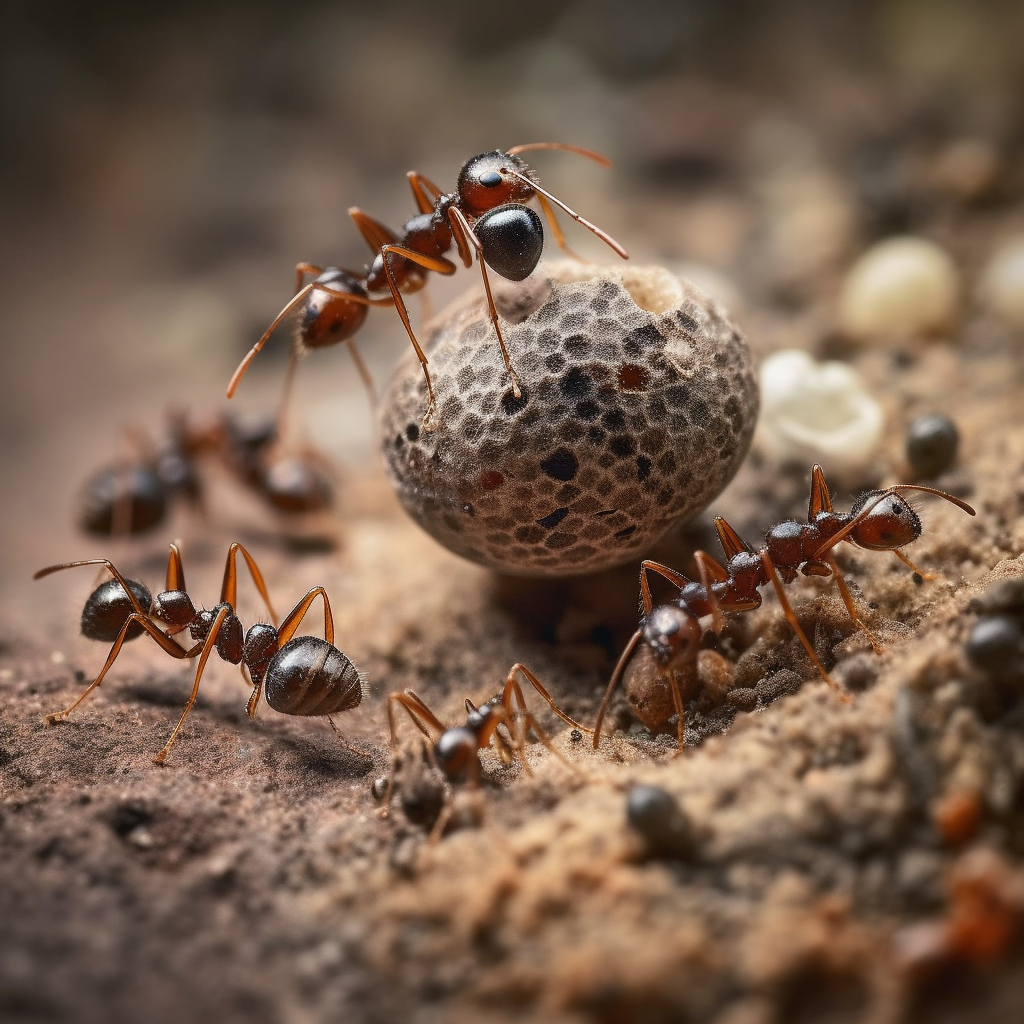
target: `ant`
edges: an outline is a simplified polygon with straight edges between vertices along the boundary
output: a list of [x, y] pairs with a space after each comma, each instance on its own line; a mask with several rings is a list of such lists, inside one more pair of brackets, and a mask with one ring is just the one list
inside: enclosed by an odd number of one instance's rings
[[[81, 620], [82, 633], [88, 638], [113, 643], [105, 663], [95, 680], [65, 709], [44, 716], [46, 725], [65, 719], [100, 685], [126, 642], [146, 633], [170, 656], [180, 660], [199, 658], [191, 695], [171, 735], [153, 762], [163, 764], [195, 702], [207, 661], [215, 650], [225, 662], [241, 665], [253, 688], [245, 708], [249, 718], [255, 718], [261, 692], [269, 706], [285, 715], [328, 716], [355, 708], [363, 697], [361, 676], [348, 657], [333, 645], [334, 629], [329, 599], [322, 585], [312, 588], [276, 626], [258, 622], [245, 631], [235, 611], [237, 585], [236, 554], [242, 555], [273, 622], [276, 618], [262, 574], [248, 551], [236, 541], [228, 549], [219, 602], [210, 610], [197, 610], [186, 589], [181, 553], [176, 543], [170, 545], [164, 590], [153, 597], [143, 583], [126, 578], [108, 559], [90, 559], [49, 566], [34, 573], [34, 580], [65, 569], [87, 565], [103, 565], [113, 577], [97, 586], [86, 601]], [[324, 639], [310, 635], [294, 636], [303, 618], [317, 597], [322, 598], [324, 611]], [[173, 639], [187, 629], [194, 643], [185, 649]]]
[[196, 509], [202, 506], [203, 486], [197, 463], [204, 457], [216, 457], [228, 472], [276, 511], [287, 515], [319, 511], [332, 505], [333, 485], [322, 458], [311, 450], [281, 455], [275, 421], [263, 417], [250, 423], [226, 415], [212, 424], [194, 425], [180, 412], [170, 413], [167, 435], [156, 445], [139, 429], [130, 433], [136, 452], [132, 458], [103, 466], [91, 475], [83, 487], [77, 524], [87, 533], [105, 536], [138, 535], [165, 521], [170, 503], [180, 498]]
[[[695, 581], [660, 563], [644, 560], [640, 572], [641, 620], [614, 669], [598, 713], [593, 742], [595, 750], [599, 743], [601, 726], [612, 695], [637, 647], [643, 647], [652, 657], [660, 673], [668, 678], [676, 713], [679, 750], [683, 748], [683, 702], [676, 673], [682, 673], [688, 683], [694, 679], [697, 655], [703, 633], [700, 619], [710, 616], [712, 632], [719, 633], [724, 623], [723, 612], [742, 612], [758, 608], [763, 600], [757, 590], [770, 582], [777, 594], [785, 616], [823, 679], [845, 700], [849, 700], [828, 673], [800, 625], [782, 586], [802, 575], [834, 578], [850, 618], [865, 634], [877, 653], [883, 648], [858, 614], [849, 588], [832, 551], [842, 540], [873, 551], [890, 551], [922, 578], [933, 579], [935, 574], [921, 572], [899, 549], [919, 538], [923, 529], [919, 516], [901, 494], [910, 490], [939, 496], [973, 516], [976, 511], [957, 497], [927, 486], [899, 484], [865, 493], [848, 513], [835, 512], [821, 466], [813, 466], [806, 524], [788, 520], [768, 530], [763, 548], [753, 550], [721, 516], [713, 521], [728, 562], [723, 566], [704, 551], [694, 553], [699, 578]], [[652, 571], [679, 588], [678, 596], [670, 603], [654, 606], [648, 581]]]
[[[432, 760], [450, 783], [467, 781], [478, 788], [483, 778], [478, 753], [492, 745], [496, 746], [500, 759], [507, 764], [517, 755], [525, 769], [531, 771], [524, 758], [527, 733], [531, 728], [544, 745], [559, 758], [565, 760], [553, 745], [547, 733], [527, 707], [518, 675], [527, 681], [558, 716], [574, 730], [591, 731], [575, 721], [560, 709], [548, 691], [533, 672], [522, 663], [516, 663], [509, 672], [502, 690], [478, 707], [468, 697], [465, 701], [467, 716], [463, 725], [446, 727], [412, 689], [389, 694], [387, 704], [393, 763], [392, 772], [383, 795], [384, 815], [388, 814], [393, 793], [395, 772], [399, 763], [397, 709], [404, 709], [416, 727], [431, 744]], [[450, 811], [445, 811], [437, 820], [431, 834], [433, 842], [443, 833]], [[503, 725], [508, 735], [498, 731]]]
[[[226, 391], [230, 399], [249, 365], [279, 323], [305, 302], [286, 383], [286, 396], [298, 357], [308, 349], [347, 339], [365, 383], [369, 380], [350, 339], [364, 323], [368, 305], [395, 305], [424, 372], [428, 401], [423, 423], [429, 422], [436, 401], [426, 355], [415, 336], [403, 295], [423, 289], [429, 272], [452, 276], [458, 267], [445, 256], [454, 245], [464, 266], [469, 269], [475, 256], [479, 263], [490, 317], [516, 400], [523, 395], [506, 347], [492, 294], [487, 267], [507, 280], [522, 281], [532, 273], [540, 260], [544, 239], [542, 221], [526, 204], [535, 197], [559, 247], [572, 256], [555, 216], [553, 204], [596, 235], [625, 260], [629, 253], [614, 239], [539, 185], [535, 172], [518, 155], [529, 150], [554, 149], [576, 153], [607, 167], [611, 163], [605, 156], [583, 148], [559, 143], [531, 143], [481, 154], [463, 163], [453, 192], [447, 193], [417, 171], [406, 173], [419, 212], [396, 233], [355, 206], [347, 212], [376, 256], [364, 275], [299, 263], [295, 294], [236, 370]], [[303, 284], [306, 272], [320, 275], [312, 282]], [[373, 298], [387, 287], [391, 297]]]

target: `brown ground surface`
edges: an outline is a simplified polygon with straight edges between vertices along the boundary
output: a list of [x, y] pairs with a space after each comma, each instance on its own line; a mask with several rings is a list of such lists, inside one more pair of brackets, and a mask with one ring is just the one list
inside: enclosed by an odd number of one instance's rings
[[[857, 349], [837, 338], [831, 321], [841, 272], [868, 241], [897, 230], [921, 231], [948, 246], [970, 289], [994, 244], [1024, 225], [1015, 7], [907, 4], [778, 6], [747, 20], [653, 10], [635, 37], [610, 5], [600, 21], [567, 6], [496, 36], [443, 8], [428, 30], [412, 6], [386, 28], [373, 13], [329, 9], [126, 24], [110, 9], [84, 28], [73, 17], [15, 25], [19, 47], [4, 58], [5, 94], [32, 97], [8, 110], [4, 240], [3, 555], [0, 600], [0, 1013], [4, 1021], [508, 1021], [1007, 1021], [1024, 1019], [1021, 947], [1013, 941], [1024, 864], [1024, 740], [1017, 696], [996, 700], [961, 648], [993, 583], [1023, 576], [1021, 335], [990, 320], [969, 299], [949, 339]], [[925, 535], [910, 554], [940, 578], [918, 583], [892, 556], [849, 551], [843, 560], [887, 652], [871, 655], [831, 590], [809, 581], [792, 588], [802, 620], [855, 698], [843, 705], [816, 676], [773, 601], [733, 623], [723, 647], [738, 662], [734, 686], [695, 698], [686, 751], [635, 728], [623, 701], [598, 755], [542, 716], [573, 769], [531, 744], [530, 773], [488, 762], [482, 798], [455, 797], [470, 822], [432, 845], [400, 808], [380, 819], [370, 785], [387, 767], [385, 695], [411, 685], [446, 720], [494, 692], [515, 660], [533, 667], [570, 715], [591, 723], [615, 654], [635, 624], [635, 565], [594, 578], [552, 583], [502, 580], [441, 550], [403, 517], [377, 465], [365, 397], [343, 352], [304, 365], [295, 427], [339, 461], [344, 480], [335, 551], [295, 551], [260, 509], [213, 473], [208, 517], [181, 515], [153, 540], [103, 544], [77, 536], [70, 522], [76, 485], [116, 449], [119, 423], [159, 424], [169, 401], [213, 411], [236, 360], [273, 314], [298, 259], [362, 262], [343, 210], [353, 202], [397, 224], [410, 210], [400, 172], [412, 165], [445, 184], [463, 158], [488, 147], [547, 136], [594, 146], [616, 158], [615, 176], [556, 155], [543, 162], [544, 182], [647, 261], [699, 260], [730, 275], [744, 299], [735, 311], [758, 355], [794, 345], [854, 362], [888, 412], [888, 432], [869, 473], [836, 481], [840, 508], [863, 486], [906, 479], [902, 431], [917, 413], [947, 412], [964, 436], [958, 467], [935, 482], [977, 506], [977, 519], [925, 500]], [[167, 767], [151, 764], [186, 696], [190, 672], [142, 641], [128, 648], [99, 694], [66, 724], [46, 729], [40, 716], [65, 704], [101, 665], [102, 649], [76, 635], [89, 571], [30, 582], [33, 569], [66, 558], [110, 555], [131, 574], [158, 583], [172, 537], [183, 537], [190, 591], [212, 605], [227, 543], [238, 538], [253, 550], [281, 607], [320, 582], [332, 597], [340, 643], [370, 680], [365, 704], [338, 724], [369, 759], [348, 752], [325, 725], [263, 712], [249, 723], [235, 671], [215, 662]], [[652, 555], [683, 567], [693, 547], [712, 547], [711, 510], [749, 537], [804, 510], [809, 467], [780, 468], [755, 453], [709, 512]], [[624, 820], [626, 792], [641, 780], [671, 791], [694, 827], [690, 858], [652, 858]], [[987, 141], [1001, 168], [990, 190], [966, 200], [932, 174], [942, 147], [966, 136]], [[917, 982], [898, 957], [931, 920], [971, 933], [959, 962]], [[403, 346], [387, 311], [375, 315], [365, 347], [380, 378]], [[240, 397], [252, 409], [273, 404], [282, 367], [269, 352]], [[242, 618], [252, 621], [258, 601], [245, 590]]]

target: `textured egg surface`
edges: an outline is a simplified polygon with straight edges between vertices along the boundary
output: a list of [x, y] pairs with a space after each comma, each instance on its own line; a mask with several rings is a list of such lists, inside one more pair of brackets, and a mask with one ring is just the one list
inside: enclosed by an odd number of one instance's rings
[[564, 576], [596, 571], [642, 556], [669, 528], [707, 506], [732, 477], [748, 450], [757, 415], [758, 391], [747, 344], [716, 303], [660, 267], [608, 267], [568, 262], [544, 265], [525, 283], [492, 282], [512, 363], [522, 387], [522, 398], [515, 398], [479, 286], [436, 317], [422, 333], [438, 404], [430, 422], [423, 424], [427, 392], [420, 367], [411, 348], [392, 379], [381, 408], [381, 437], [385, 465], [401, 502], [416, 521], [450, 550], [504, 573], [532, 576]]

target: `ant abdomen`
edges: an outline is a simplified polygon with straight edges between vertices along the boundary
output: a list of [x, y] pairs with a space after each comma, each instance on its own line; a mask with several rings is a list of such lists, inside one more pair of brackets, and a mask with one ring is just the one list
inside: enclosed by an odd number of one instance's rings
[[[98, 586], [90, 595], [85, 604], [81, 618], [81, 631], [85, 638], [107, 642], [115, 641], [135, 608], [120, 582], [115, 579], [109, 579]], [[126, 578], [126, 583], [144, 612], [148, 612], [152, 606], [153, 598], [148, 588], [140, 582]], [[143, 627], [136, 621], [126, 632], [125, 640], [130, 640], [142, 635]]]
[[301, 346], [306, 350], [327, 347], [351, 338], [358, 332], [366, 319], [369, 307], [362, 303], [348, 301], [331, 292], [344, 292], [365, 300], [368, 293], [362, 282], [349, 272], [336, 268], [328, 268], [316, 278], [315, 284], [331, 288], [329, 292], [314, 287], [308, 295], [300, 329]]
[[96, 471], [83, 488], [77, 525], [84, 531], [93, 535], [108, 536], [121, 529], [130, 534], [142, 533], [164, 520], [167, 512], [167, 487], [156, 471], [145, 465], [130, 466], [114, 464]]
[[544, 239], [542, 223], [539, 216], [529, 207], [513, 204], [507, 204], [494, 209], [484, 215], [474, 224], [474, 230], [482, 246], [483, 259], [494, 271], [507, 280], [521, 281], [530, 276], [538, 264], [542, 253]]
[[269, 706], [281, 713], [299, 716], [322, 716], [349, 710], [360, 704], [362, 699], [362, 683], [358, 671], [349, 659], [335, 646], [318, 637], [300, 636], [290, 640], [277, 651], [267, 667], [264, 694]]

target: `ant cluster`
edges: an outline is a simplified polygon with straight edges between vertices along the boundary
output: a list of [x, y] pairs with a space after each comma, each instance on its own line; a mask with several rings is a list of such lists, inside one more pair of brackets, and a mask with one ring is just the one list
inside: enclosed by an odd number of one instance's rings
[[[435, 412], [435, 397], [426, 355], [413, 329], [403, 296], [424, 288], [429, 273], [452, 274], [457, 267], [446, 255], [454, 245], [464, 266], [479, 263], [490, 320], [514, 397], [522, 396], [492, 297], [488, 269], [512, 282], [527, 278], [538, 264], [543, 244], [542, 219], [526, 204], [535, 198], [560, 248], [568, 249], [552, 208], [556, 205], [625, 258], [621, 245], [542, 188], [519, 154], [532, 149], [562, 149], [607, 164], [602, 156], [574, 146], [540, 143], [479, 155], [463, 164], [454, 191], [446, 193], [416, 171], [407, 176], [419, 212], [396, 233], [354, 207], [348, 212], [375, 255], [363, 273], [299, 263], [294, 295], [238, 367], [228, 388], [229, 398], [274, 330], [289, 317], [299, 317], [277, 425], [250, 432], [228, 416], [212, 427], [197, 427], [176, 416], [163, 445], [140, 443], [137, 460], [100, 471], [88, 484], [81, 524], [96, 533], [139, 532], [161, 521], [170, 498], [198, 504], [202, 496], [195, 460], [209, 454], [272, 506], [281, 510], [306, 509], [320, 500], [323, 479], [283, 494], [274, 484], [279, 430], [298, 358], [308, 350], [346, 341], [368, 386], [370, 381], [353, 342], [371, 306], [392, 305], [399, 314], [422, 369], [426, 390], [425, 424]], [[917, 573], [901, 549], [921, 535], [922, 523], [903, 495], [911, 490], [938, 496], [974, 516], [974, 510], [954, 496], [927, 486], [900, 484], [865, 494], [848, 513], [836, 512], [820, 466], [814, 466], [806, 522], [787, 521], [770, 528], [760, 549], [749, 546], [722, 517], [714, 522], [727, 559], [723, 565], [702, 550], [695, 553], [696, 579], [649, 559], [640, 568], [641, 619], [612, 672], [593, 730], [568, 717], [537, 677], [520, 662], [512, 667], [500, 692], [480, 706], [467, 699], [465, 722], [450, 728], [410, 689], [390, 694], [387, 701], [393, 772], [382, 795], [386, 812], [391, 803], [399, 757], [399, 712], [403, 710], [426, 742], [430, 758], [449, 782], [481, 783], [480, 752], [493, 747], [502, 761], [524, 760], [529, 732], [560, 756], [524, 699], [522, 678], [575, 733], [590, 733], [597, 749], [609, 702], [629, 666], [642, 657], [671, 688], [672, 709], [653, 725], [666, 728], [674, 716], [680, 750], [683, 746], [684, 703], [696, 685], [697, 655], [706, 634], [721, 632], [727, 614], [749, 611], [761, 605], [760, 588], [772, 584], [786, 617], [821, 677], [845, 698], [800, 626], [783, 587], [801, 575], [834, 578], [849, 615], [878, 651], [882, 648], [861, 617], [834, 554], [841, 541], [872, 551], [891, 551]], [[254, 718], [261, 697], [281, 714], [326, 718], [358, 707], [364, 696], [363, 677], [336, 645], [330, 601], [322, 585], [313, 587], [278, 621], [258, 565], [244, 546], [233, 542], [228, 551], [219, 598], [211, 610], [198, 610], [187, 590], [179, 547], [170, 546], [164, 589], [154, 596], [142, 583], [125, 577], [107, 558], [67, 562], [39, 570], [36, 578], [76, 566], [101, 565], [111, 576], [89, 595], [82, 614], [83, 635], [112, 645], [99, 674], [68, 707], [45, 716], [48, 724], [66, 719], [100, 685], [127, 642], [145, 633], [173, 659], [198, 661], [191, 692], [182, 714], [155, 761], [166, 760], [196, 699], [211, 654], [238, 666], [251, 688], [245, 711]], [[245, 629], [235, 610], [240, 553], [270, 618]], [[304, 618], [318, 598], [323, 603], [323, 638], [297, 634]], [[672, 600], [655, 606], [649, 585], [652, 572], [679, 590]], [[317, 460], [306, 459], [307, 480], [316, 480]], [[447, 817], [442, 814], [434, 828], [439, 836]]]
[[211, 461], [276, 514], [287, 518], [329, 509], [334, 501], [333, 471], [322, 455], [312, 449], [287, 450], [280, 445], [277, 423], [268, 416], [249, 421], [227, 414], [212, 422], [196, 424], [180, 411], [169, 414], [166, 434], [157, 443], [138, 429], [130, 432], [132, 454], [96, 470], [84, 484], [79, 502], [78, 525], [86, 533], [103, 536], [140, 535], [164, 523], [173, 505], [180, 501], [196, 510], [203, 508], [205, 488], [201, 465]]

